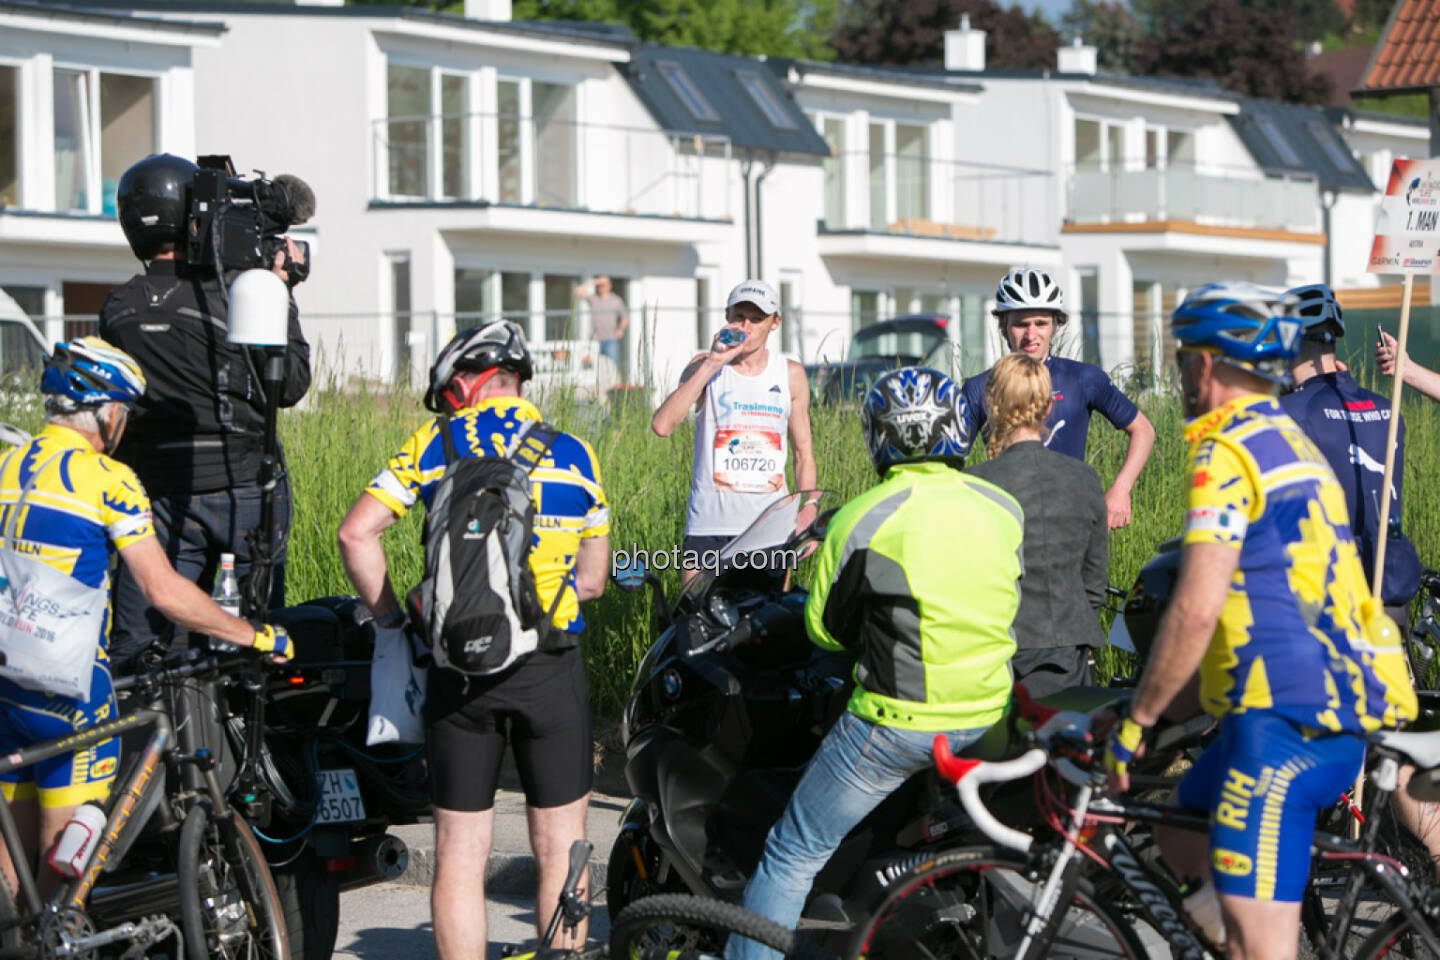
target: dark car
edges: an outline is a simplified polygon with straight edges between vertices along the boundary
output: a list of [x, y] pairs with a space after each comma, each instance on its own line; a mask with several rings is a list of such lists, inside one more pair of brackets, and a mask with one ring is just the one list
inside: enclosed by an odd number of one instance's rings
[[842, 363], [827, 363], [806, 365], [813, 402], [822, 404], [859, 402], [875, 381], [887, 371], [910, 365], [930, 366], [948, 373], [952, 372], [955, 350], [950, 329], [950, 318], [942, 315], [905, 315], [865, 326], [853, 335], [848, 359]]

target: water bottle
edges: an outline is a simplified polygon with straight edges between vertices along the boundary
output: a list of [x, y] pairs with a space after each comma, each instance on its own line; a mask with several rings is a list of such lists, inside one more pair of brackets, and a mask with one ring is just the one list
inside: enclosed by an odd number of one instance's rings
[[90, 801], [77, 807], [48, 858], [49, 865], [59, 874], [68, 878], [78, 878], [86, 870], [107, 822], [107, 816], [102, 806], [97, 801]]
[[238, 582], [235, 572], [235, 556], [230, 553], [222, 553], [220, 560], [220, 567], [216, 577], [212, 598], [221, 609], [233, 616], [240, 617], [241, 600]]

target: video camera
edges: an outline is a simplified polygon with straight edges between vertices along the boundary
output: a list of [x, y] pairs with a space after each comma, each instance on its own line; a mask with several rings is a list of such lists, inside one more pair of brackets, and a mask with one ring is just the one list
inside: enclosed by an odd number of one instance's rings
[[282, 234], [291, 226], [308, 221], [315, 211], [315, 196], [309, 185], [299, 178], [285, 173], [271, 180], [261, 175], [249, 181], [238, 176], [229, 155], [199, 156], [190, 193], [190, 207], [186, 233], [186, 259], [193, 265], [215, 266], [217, 272], [272, 267], [276, 252], [285, 252], [285, 265], [292, 285], [308, 278], [310, 263], [308, 243], [293, 241], [305, 254], [303, 264], [291, 260]]

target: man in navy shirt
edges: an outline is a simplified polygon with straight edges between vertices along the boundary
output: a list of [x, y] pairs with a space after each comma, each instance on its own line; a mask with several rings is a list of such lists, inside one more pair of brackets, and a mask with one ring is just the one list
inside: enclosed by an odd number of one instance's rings
[[[1391, 411], [1389, 400], [1360, 386], [1336, 363], [1335, 340], [1344, 335], [1343, 313], [1330, 288], [1323, 284], [1295, 288], [1288, 293], [1299, 299], [1291, 312], [1303, 322], [1303, 346], [1290, 370], [1296, 388], [1279, 400], [1283, 408], [1324, 454], [1346, 492], [1347, 508], [1368, 581], [1373, 580], [1385, 457]], [[1404, 628], [1408, 622], [1407, 608], [1419, 585], [1420, 563], [1413, 544], [1400, 531], [1405, 426], [1402, 420], [1398, 430], [1386, 555], [1380, 597], [1388, 613]]]
[[[997, 288], [995, 315], [1011, 352], [1022, 352], [1044, 360], [1051, 377], [1055, 403], [1046, 421], [1049, 449], [1084, 461], [1090, 413], [1098, 410], [1111, 424], [1129, 435], [1126, 458], [1105, 496], [1108, 528], [1126, 527], [1131, 519], [1130, 493], [1153, 448], [1155, 433], [1149, 421], [1098, 366], [1049, 355], [1050, 344], [1056, 329], [1067, 321], [1061, 289], [1046, 271], [1036, 268], [1017, 268], [1004, 275]], [[984, 398], [988, 370], [967, 379], [961, 389], [967, 405], [966, 426], [974, 438], [989, 417]]]

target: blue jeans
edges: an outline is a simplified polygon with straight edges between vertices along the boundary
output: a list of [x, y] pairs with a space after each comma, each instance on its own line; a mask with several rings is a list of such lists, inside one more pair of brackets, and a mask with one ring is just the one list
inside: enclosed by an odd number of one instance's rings
[[[849, 832], [912, 774], [933, 764], [930, 751], [935, 732], [905, 730], [873, 724], [845, 711], [817, 749], [786, 809], [769, 834], [761, 861], [744, 892], [743, 907], [793, 930], [799, 920], [814, 879]], [[780, 960], [780, 953], [734, 935], [726, 947], [725, 960]], [[955, 752], [975, 742], [988, 728], [945, 732]]]
[[610, 358], [615, 365], [618, 372], [621, 361], [621, 341], [618, 339], [602, 339], [598, 341], [599, 345], [599, 350], [601, 354]]
[[[161, 494], [151, 499], [155, 533], [177, 573], [209, 592], [221, 553], [234, 553], [236, 574], [243, 592], [251, 564], [251, 550], [248, 535], [260, 523], [260, 486], [251, 484], [205, 493]], [[112, 588], [112, 623], [109, 650], [112, 668], [117, 675], [128, 673], [134, 659], [153, 643], [165, 643], [172, 649], [184, 648], [185, 634], [175, 637], [173, 626], [156, 610], [150, 607], [133, 576], [121, 561]], [[284, 564], [291, 514], [288, 476], [279, 482], [274, 499], [274, 542], [276, 546], [269, 609], [284, 606]]]

